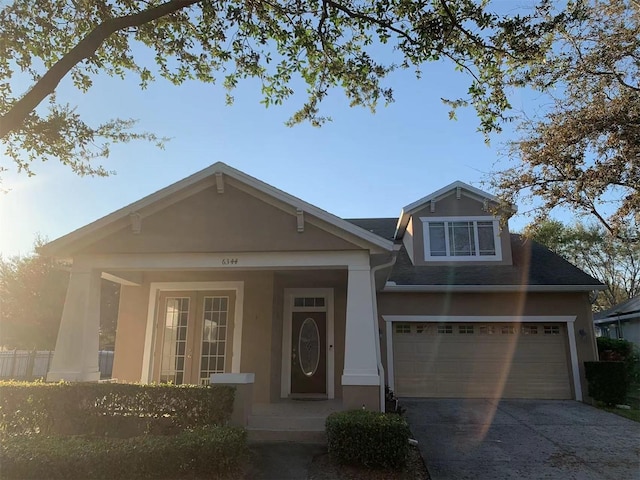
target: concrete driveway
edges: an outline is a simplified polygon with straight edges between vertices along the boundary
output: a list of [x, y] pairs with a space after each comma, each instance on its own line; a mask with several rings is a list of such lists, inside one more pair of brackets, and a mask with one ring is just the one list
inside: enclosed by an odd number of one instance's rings
[[410, 425], [433, 480], [450, 479], [498, 480], [503, 479], [609, 479], [613, 480], [640, 479], [640, 424], [618, 416], [575, 401], [510, 400], [416, 399], [402, 399], [401, 404], [406, 407]]

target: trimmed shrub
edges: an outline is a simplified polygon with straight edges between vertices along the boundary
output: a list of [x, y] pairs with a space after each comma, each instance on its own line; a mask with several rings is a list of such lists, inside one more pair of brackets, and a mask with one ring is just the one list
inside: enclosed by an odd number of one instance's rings
[[597, 345], [600, 361], [619, 361], [624, 362], [627, 376], [628, 383], [640, 382], [640, 351], [633, 343], [623, 339], [613, 339], [602, 337], [597, 337]]
[[329, 454], [339, 463], [379, 468], [400, 468], [405, 464], [409, 449], [410, 430], [406, 420], [399, 415], [362, 410], [355, 410], [333, 413], [327, 418], [326, 427]]
[[588, 394], [597, 401], [603, 402], [607, 405], [613, 405], [625, 403], [628, 386], [625, 366], [623, 362], [585, 362], [585, 372], [588, 383]]
[[181, 475], [201, 475], [207, 478], [217, 478], [237, 472], [245, 461], [247, 453], [245, 430], [231, 427], [204, 427], [170, 436], [144, 436], [127, 439], [115, 439], [75, 436], [28, 436], [14, 437], [0, 445], [0, 463], [2, 479], [106, 479], [175, 478]]
[[146, 433], [157, 434], [169, 434], [195, 427], [226, 424], [231, 415], [233, 407], [234, 388], [226, 386], [205, 386], [145, 385], [105, 383], [55, 383], [0, 382], [0, 435], [88, 435], [129, 437]]

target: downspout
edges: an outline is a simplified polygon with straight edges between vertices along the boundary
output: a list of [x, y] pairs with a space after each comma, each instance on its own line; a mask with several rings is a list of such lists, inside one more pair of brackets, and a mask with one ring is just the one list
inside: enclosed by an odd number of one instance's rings
[[376, 272], [385, 268], [392, 267], [396, 262], [398, 253], [401, 247], [401, 244], [394, 244], [393, 246], [392, 257], [390, 261], [372, 268], [371, 273], [372, 303], [374, 318], [373, 328], [374, 328], [376, 355], [378, 369], [380, 380], [380, 411], [384, 413], [385, 411], [385, 372], [381, 357], [380, 336], [378, 324], [377, 295], [376, 296], [375, 276]]

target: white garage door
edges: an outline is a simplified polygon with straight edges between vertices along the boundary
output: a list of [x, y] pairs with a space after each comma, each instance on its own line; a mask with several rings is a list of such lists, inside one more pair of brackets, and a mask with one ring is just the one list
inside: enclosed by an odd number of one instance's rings
[[568, 363], [566, 328], [564, 324], [552, 323], [547, 324], [537, 323], [516, 324], [500, 323], [477, 323], [471, 324], [449, 323], [442, 324], [426, 323], [393, 323], [393, 342], [395, 389], [397, 396], [460, 398], [517, 398], [572, 399]]

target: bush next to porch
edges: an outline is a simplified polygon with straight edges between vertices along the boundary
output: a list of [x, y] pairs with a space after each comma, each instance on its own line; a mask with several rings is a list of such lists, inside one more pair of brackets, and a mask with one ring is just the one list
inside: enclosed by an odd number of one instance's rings
[[196, 386], [150, 385], [103, 383], [55, 383], [0, 382], [0, 435], [87, 435], [128, 437], [147, 433], [156, 434], [176, 433], [188, 428], [225, 424], [232, 415], [234, 392], [233, 387], [221, 386], [200, 387]]
[[0, 461], [3, 479], [97, 479], [178, 478], [182, 475], [187, 477], [218, 478], [232, 475], [240, 470], [246, 458], [246, 430], [237, 428], [213, 426], [184, 431], [175, 435], [153, 436], [143, 436], [121, 439], [75, 436], [17, 436], [0, 444]]
[[377, 468], [400, 468], [405, 464], [409, 449], [410, 429], [403, 416], [363, 410], [332, 413], [327, 419], [326, 426], [329, 453], [340, 463], [359, 465]]

